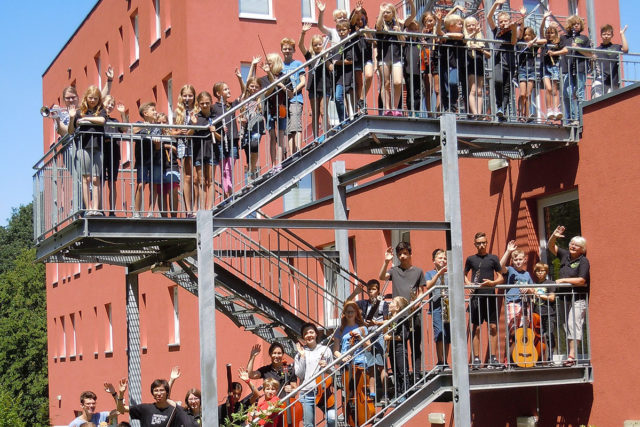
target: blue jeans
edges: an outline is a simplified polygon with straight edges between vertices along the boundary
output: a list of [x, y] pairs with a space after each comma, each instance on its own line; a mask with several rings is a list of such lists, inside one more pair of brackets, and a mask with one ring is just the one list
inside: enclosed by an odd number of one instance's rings
[[[302, 394], [299, 400], [303, 407], [303, 427], [315, 427], [316, 425], [315, 415], [316, 411], [315, 398], [315, 394], [313, 391], [306, 394]], [[325, 411], [324, 410], [327, 420], [326, 426], [330, 427], [335, 427], [336, 423], [336, 412], [335, 408], [330, 408]]]
[[575, 74], [568, 73], [563, 76], [563, 99], [565, 114], [565, 116], [573, 120], [578, 120], [580, 117], [580, 109], [579, 102], [585, 101], [586, 73], [578, 72]]
[[340, 123], [345, 120], [345, 110], [344, 93], [344, 89], [345, 89], [343, 85], [337, 84], [335, 90], [334, 98], [335, 100], [336, 108]]

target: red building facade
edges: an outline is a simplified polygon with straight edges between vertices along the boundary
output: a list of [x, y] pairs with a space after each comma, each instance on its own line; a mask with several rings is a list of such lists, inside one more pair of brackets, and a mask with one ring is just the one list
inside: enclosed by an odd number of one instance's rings
[[[484, 159], [462, 159], [460, 163], [461, 203], [464, 255], [472, 254], [473, 233], [482, 229], [489, 236], [489, 251], [501, 255], [508, 241], [514, 239], [529, 253], [529, 268], [537, 260], [545, 228], [546, 207], [578, 200], [580, 232], [588, 239], [592, 273], [590, 314], [591, 357], [595, 372], [594, 384], [479, 392], [472, 394], [472, 417], [475, 426], [514, 425], [517, 416], [538, 414], [540, 425], [619, 425], [626, 419], [640, 419], [638, 398], [631, 393], [640, 376], [619, 367], [632, 365], [638, 345], [624, 339], [637, 335], [632, 305], [638, 294], [622, 268], [610, 268], [612, 252], [633, 260], [638, 252], [629, 234], [638, 229], [632, 218], [640, 204], [632, 195], [640, 180], [635, 161], [639, 155], [632, 128], [618, 124], [633, 122], [640, 100], [636, 86], [621, 92], [585, 106], [584, 131], [579, 144], [520, 161], [510, 161], [508, 168], [490, 172]], [[95, 7], [43, 75], [43, 103], [60, 103], [61, 88], [74, 84], [81, 92], [90, 84], [104, 85], [104, 72], [110, 63], [116, 71], [112, 94], [127, 106], [133, 121], [140, 103], [155, 100], [160, 110], [168, 113], [182, 84], [191, 83], [199, 90], [210, 90], [215, 81], [234, 81], [234, 69], [262, 53], [256, 36], [260, 35], [267, 52], [278, 51], [281, 37], [297, 38], [304, 16], [299, 2], [266, 1], [269, 17], [242, 17], [238, 2], [181, 2], [132, 0], [127, 2], [99, 1]], [[127, 375], [126, 303], [125, 272], [122, 268], [99, 264], [48, 264], [47, 269], [50, 416], [52, 425], [66, 425], [79, 407], [78, 396], [85, 389], [94, 390], [99, 396], [98, 409], [112, 409], [111, 396], [101, 392], [104, 381], [114, 382]], [[174, 388], [173, 398], [180, 401], [185, 391], [200, 382], [198, 299], [161, 275], [148, 272], [140, 276], [140, 334], [143, 401], [150, 398], [146, 388], [153, 379], [167, 377], [172, 366], [180, 366], [183, 374]], [[372, 176], [348, 191], [349, 219], [436, 221], [443, 217], [442, 172], [438, 162]], [[391, 232], [349, 232], [351, 269], [364, 279], [377, 277], [385, 249], [400, 238]], [[264, 341], [238, 328], [223, 315], [216, 316], [219, 389], [225, 389], [223, 364], [245, 365], [251, 346]], [[330, 219], [334, 216], [331, 195], [331, 164], [326, 164], [313, 173], [313, 203], [285, 214], [289, 218]], [[430, 252], [445, 245], [444, 234], [410, 232], [415, 264], [431, 269]], [[619, 22], [618, 6], [597, 2], [595, 23]], [[333, 232], [300, 231], [300, 235], [320, 249], [333, 245]], [[452, 403], [433, 403], [411, 423], [424, 426], [426, 412], [445, 412], [449, 421]], [[342, 155], [349, 171], [370, 161], [367, 156]], [[47, 122], [44, 128], [45, 152], [55, 138], [53, 126]], [[553, 12], [567, 15], [567, 1], [550, 1]], [[270, 215], [282, 214], [282, 202], [277, 200], [264, 209]], [[365, 5], [373, 16], [379, 6], [368, 0]], [[587, 16], [584, 2], [578, 2], [579, 15]], [[266, 365], [268, 357], [264, 353], [257, 363]]]

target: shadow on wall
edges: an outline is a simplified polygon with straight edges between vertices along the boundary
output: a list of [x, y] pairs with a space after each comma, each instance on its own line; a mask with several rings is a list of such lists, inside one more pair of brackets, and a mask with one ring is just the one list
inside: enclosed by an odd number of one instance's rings
[[538, 427], [578, 427], [582, 425], [588, 425], [593, 403], [593, 384], [578, 384], [576, 385], [536, 387], [517, 389], [506, 389], [495, 391], [472, 392], [471, 397], [472, 425], [476, 427], [515, 427], [517, 423], [517, 417], [539, 415]]

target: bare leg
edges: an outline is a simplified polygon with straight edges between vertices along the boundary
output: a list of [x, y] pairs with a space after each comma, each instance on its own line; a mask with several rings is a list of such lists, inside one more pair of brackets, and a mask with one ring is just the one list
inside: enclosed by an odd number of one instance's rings
[[192, 213], [194, 209], [193, 200], [193, 166], [191, 157], [184, 157], [183, 160], [183, 165], [182, 169], [183, 175], [183, 194], [185, 209], [188, 213]]

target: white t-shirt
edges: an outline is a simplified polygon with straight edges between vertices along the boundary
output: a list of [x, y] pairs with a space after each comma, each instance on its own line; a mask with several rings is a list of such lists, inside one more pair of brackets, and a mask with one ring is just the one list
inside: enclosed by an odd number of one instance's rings
[[69, 425], [69, 427], [79, 427], [87, 422], [91, 422], [97, 426], [102, 422], [108, 422], [108, 418], [110, 414], [111, 413], [108, 411], [94, 413], [89, 421], [85, 421], [81, 416], [73, 420]]

